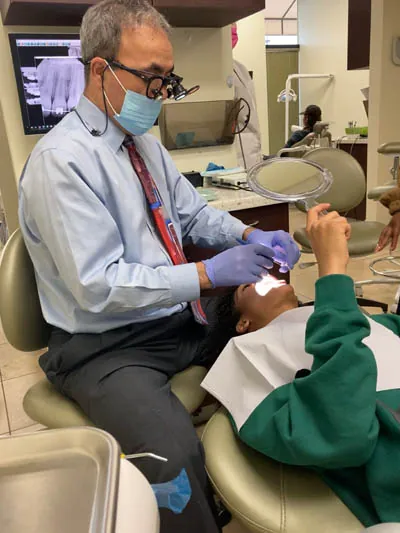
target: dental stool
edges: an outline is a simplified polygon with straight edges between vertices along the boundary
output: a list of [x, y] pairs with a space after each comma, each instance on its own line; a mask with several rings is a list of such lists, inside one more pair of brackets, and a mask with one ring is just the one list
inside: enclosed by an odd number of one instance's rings
[[[396, 285], [400, 283], [400, 255], [391, 255], [380, 257], [371, 262], [369, 266], [372, 273], [376, 276], [382, 277], [358, 282], [357, 288], [362, 290], [362, 286], [376, 284], [394, 284]], [[390, 171], [392, 179], [384, 185], [375, 187], [368, 192], [368, 199], [375, 201], [379, 201], [384, 194], [399, 186], [400, 158], [400, 142], [390, 142], [381, 145], [378, 149], [378, 154], [394, 157], [393, 165]], [[383, 267], [378, 267], [379, 263], [386, 264], [388, 268]]]
[[392, 180], [391, 180], [384, 185], [375, 187], [368, 192], [368, 199], [378, 201], [384, 194], [397, 187], [398, 187], [398, 183], [400, 166], [400, 141], [398, 142], [391, 142], [383, 144], [378, 148], [378, 153], [382, 155], [390, 156], [394, 157], [393, 167], [391, 168], [390, 172], [392, 176]]
[[221, 409], [214, 415], [205, 428], [202, 439], [205, 450], [207, 472], [215, 491], [232, 514], [249, 532], [260, 533], [360, 533], [364, 527], [345, 505], [316, 474], [304, 468], [299, 468], [276, 462], [249, 448], [237, 438], [225, 410]]
[[[9, 343], [18, 350], [28, 352], [39, 350], [47, 347], [50, 329], [44, 320], [40, 305], [33, 266], [24, 243], [22, 235], [18, 228], [8, 240], [4, 249], [0, 265], [0, 317], [5, 335]], [[48, 380], [44, 378], [28, 390], [23, 401], [24, 410], [32, 420], [52, 429], [74, 426], [94, 426], [77, 404], [58, 393]], [[176, 375], [171, 381], [172, 390], [190, 414], [196, 411], [205, 399], [206, 394], [200, 385], [207, 371], [202, 367], [194, 366]]]

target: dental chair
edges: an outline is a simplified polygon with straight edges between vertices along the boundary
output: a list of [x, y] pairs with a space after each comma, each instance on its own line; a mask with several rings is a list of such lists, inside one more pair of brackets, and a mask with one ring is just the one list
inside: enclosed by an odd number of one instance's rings
[[328, 131], [329, 123], [320, 121], [314, 125], [313, 132], [308, 134], [305, 138], [289, 148], [283, 148], [278, 152], [277, 157], [281, 157], [284, 155], [291, 157], [301, 157], [310, 150], [321, 147], [332, 147], [332, 134]]
[[[343, 151], [331, 148], [320, 148], [310, 151], [304, 155], [303, 159], [314, 161], [330, 171], [333, 177], [332, 187], [324, 194], [318, 198], [318, 202], [331, 203], [331, 209], [345, 214], [358, 205], [364, 198], [366, 189], [364, 172], [358, 162], [349, 154]], [[350, 258], [354, 258], [366, 256], [373, 254], [382, 231], [385, 225], [379, 222], [371, 221], [361, 221], [349, 219], [352, 233], [349, 242], [349, 252]], [[305, 227], [294, 232], [294, 239], [300, 244], [302, 253], [312, 253], [312, 248]], [[355, 282], [357, 296], [362, 297], [362, 285], [382, 284], [393, 283], [389, 280], [374, 279]], [[301, 269], [315, 264], [315, 262], [299, 264]], [[297, 207], [304, 211], [304, 205], [299, 203]], [[377, 302], [369, 301], [372, 306], [376, 306]], [[367, 305], [366, 299], [363, 305]]]
[[202, 439], [205, 450], [207, 472], [216, 493], [235, 518], [250, 532], [263, 533], [360, 533], [364, 527], [345, 505], [315, 473], [304, 468], [289, 466], [270, 459], [249, 448], [236, 437], [225, 408], [214, 415], [205, 428]]
[[[49, 339], [50, 329], [43, 317], [40, 305], [33, 266], [24, 243], [22, 235], [19, 229], [12, 234], [3, 251], [0, 266], [0, 316], [5, 336], [10, 344], [19, 351], [30, 352], [45, 348]], [[58, 393], [47, 379], [45, 377], [28, 390], [23, 401], [24, 410], [32, 420], [52, 429], [74, 426], [93, 426], [93, 424], [83, 412], [77, 404]], [[193, 366], [175, 376], [171, 381], [172, 390], [190, 414], [196, 411], [204, 401], [206, 394], [200, 385], [205, 376], [206, 371], [203, 367]]]
[[202, 440], [205, 451], [207, 472], [215, 491], [223, 503], [248, 532], [261, 533], [400, 533], [400, 524], [383, 524], [365, 529], [356, 517], [316, 473], [303, 467], [295, 467], [276, 462], [248, 447], [238, 439], [233, 429], [226, 410], [222, 407], [208, 423], [203, 433]]

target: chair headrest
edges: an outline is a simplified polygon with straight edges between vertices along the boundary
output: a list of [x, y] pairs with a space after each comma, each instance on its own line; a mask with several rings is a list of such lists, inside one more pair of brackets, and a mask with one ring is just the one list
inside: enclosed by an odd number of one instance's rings
[[324, 122], [320, 121], [316, 123], [313, 128], [314, 133], [320, 135], [326, 130], [329, 128], [329, 124], [328, 122]]

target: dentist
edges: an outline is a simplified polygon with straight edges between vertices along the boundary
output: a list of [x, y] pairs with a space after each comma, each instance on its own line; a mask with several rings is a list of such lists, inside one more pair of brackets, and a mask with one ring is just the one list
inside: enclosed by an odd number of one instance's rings
[[[49, 379], [60, 392], [77, 402], [93, 423], [114, 435], [125, 453], [153, 452], [169, 459], [166, 464], [146, 458], [136, 463], [151, 483], [162, 483], [174, 478], [185, 468], [191, 487], [191, 496], [184, 511], [177, 515], [161, 509], [161, 533], [215, 533], [220, 530], [216, 522], [212, 495], [204, 467], [202, 448], [187, 412], [171, 391], [169, 381], [175, 374], [200, 361], [196, 357], [199, 345], [205, 339], [207, 318], [200, 302], [202, 289], [256, 282], [272, 264], [276, 249], [284, 252], [283, 269], [293, 267], [299, 257], [299, 250], [287, 233], [254, 231], [230, 215], [209, 207], [176, 168], [168, 153], [153, 136], [147, 134], [156, 121], [164, 99], [180, 90], [180, 78], [175, 76], [169, 24], [151, 5], [143, 0], [104, 0], [88, 10], [83, 19], [81, 30], [81, 49], [86, 78], [85, 91], [77, 107], [37, 144], [26, 165], [21, 179], [19, 213], [21, 229], [34, 265], [43, 315], [52, 328], [48, 352], [41, 357], [40, 364]], [[181, 249], [186, 242], [221, 250], [215, 258], [196, 264], [188, 264]]]

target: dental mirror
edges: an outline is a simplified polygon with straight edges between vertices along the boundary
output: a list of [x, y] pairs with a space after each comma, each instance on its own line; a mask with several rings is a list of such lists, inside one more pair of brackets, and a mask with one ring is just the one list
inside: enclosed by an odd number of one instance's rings
[[315, 199], [319, 197], [329, 189], [332, 183], [333, 179], [332, 175], [329, 171], [313, 161], [303, 159], [287, 158], [272, 158], [256, 165], [249, 171], [247, 180], [250, 187], [254, 192], [264, 197], [274, 200], [284, 202], [303, 202], [307, 209], [315, 204]]

